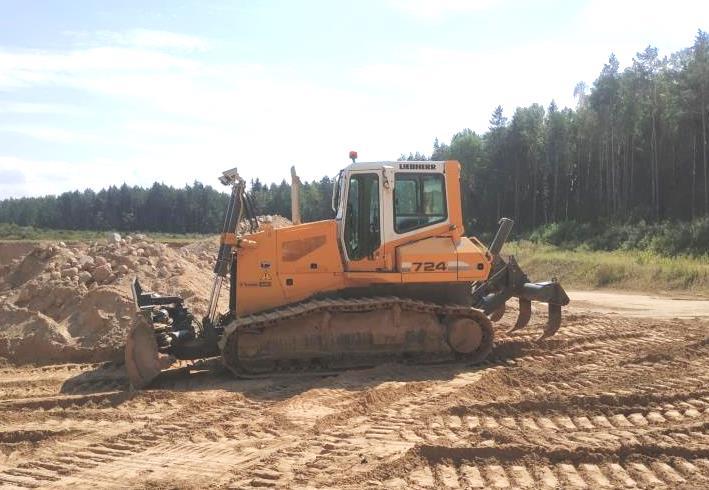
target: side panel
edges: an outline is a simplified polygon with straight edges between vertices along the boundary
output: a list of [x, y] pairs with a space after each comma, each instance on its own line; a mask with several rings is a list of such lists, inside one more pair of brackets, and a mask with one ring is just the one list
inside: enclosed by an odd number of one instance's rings
[[307, 298], [319, 292], [344, 288], [344, 277], [337, 242], [335, 220], [329, 220], [258, 232], [245, 238], [256, 243], [251, 247], [238, 249], [237, 296], [237, 314], [244, 315], [296, 302]]
[[455, 247], [453, 241], [450, 237], [432, 237], [396, 248], [397, 269], [401, 274], [403, 283], [442, 282], [457, 281], [457, 263]]
[[255, 243], [250, 248], [237, 248], [237, 279], [236, 283], [237, 289], [236, 300], [237, 314], [242, 315], [256, 312], [286, 303], [285, 293], [277, 278], [276, 230], [270, 229], [249, 235], [245, 238]]
[[397, 260], [397, 271], [401, 272], [403, 283], [419, 282], [435, 282], [454, 281], [469, 282], [487, 279], [490, 272], [492, 258], [485, 247], [475, 238], [470, 239], [465, 237], [455, 240], [450, 237], [432, 237], [399, 247], [396, 252]]
[[459, 281], [483, 281], [488, 279], [492, 265], [492, 257], [485, 246], [475, 238], [461, 237], [455, 244], [455, 249], [458, 264], [457, 271]]
[[342, 264], [337, 242], [337, 228], [334, 219], [307, 223], [275, 230], [277, 241], [277, 250], [281, 252], [278, 261], [278, 270], [279, 274], [342, 272]]
[[338, 247], [337, 226], [335, 220], [325, 220], [284, 228], [277, 230], [277, 248], [280, 252], [277, 276], [281, 286], [289, 303], [305, 299], [317, 293], [344, 288], [344, 277], [340, 251]]

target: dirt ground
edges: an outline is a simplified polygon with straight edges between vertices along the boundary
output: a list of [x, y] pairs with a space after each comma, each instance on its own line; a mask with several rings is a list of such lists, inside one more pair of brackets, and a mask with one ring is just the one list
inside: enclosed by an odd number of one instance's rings
[[546, 314], [540, 308], [527, 330], [506, 334], [515, 319], [513, 307], [496, 327], [496, 346], [488, 363], [480, 366], [457, 364], [422, 366], [392, 364], [330, 376], [282, 375], [246, 380], [233, 378], [214, 363], [205, 363], [190, 370], [176, 370], [145, 391], [129, 392], [121, 363], [58, 363], [41, 366], [0, 363], [0, 487], [37, 488], [375, 488], [709, 488], [709, 301], [662, 301], [645, 295], [624, 296], [621, 306], [633, 304], [631, 311], [618, 309], [618, 294], [581, 292], [570, 295], [579, 303], [566, 310], [564, 326], [555, 337], [537, 342]]

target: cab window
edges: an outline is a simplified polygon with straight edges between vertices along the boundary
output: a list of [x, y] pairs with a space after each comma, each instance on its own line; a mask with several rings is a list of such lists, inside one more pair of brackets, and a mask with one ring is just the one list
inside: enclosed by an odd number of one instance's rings
[[345, 246], [350, 260], [360, 260], [373, 254], [380, 246], [380, 217], [379, 194], [379, 181], [378, 174], [356, 174], [351, 176], [348, 185], [344, 235], [345, 233]]
[[443, 175], [437, 174], [397, 173], [395, 177], [394, 200], [395, 204], [394, 209], [395, 231], [400, 234], [419, 228], [447, 220], [447, 212], [445, 192], [445, 183]]

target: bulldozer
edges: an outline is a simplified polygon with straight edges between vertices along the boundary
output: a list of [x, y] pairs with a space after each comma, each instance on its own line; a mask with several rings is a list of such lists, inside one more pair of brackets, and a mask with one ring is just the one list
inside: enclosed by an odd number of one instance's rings
[[[137, 315], [126, 337], [125, 365], [132, 388], [143, 388], [178, 360], [193, 361], [221, 356], [224, 366], [238, 376], [258, 376], [272, 373], [311, 370], [328, 372], [372, 366], [384, 362], [432, 363], [458, 361], [474, 364], [484, 361], [493, 348], [493, 322], [502, 318], [506, 302], [515, 296], [519, 302], [519, 315], [513, 330], [525, 327], [531, 319], [531, 301], [548, 303], [549, 316], [541, 337], [553, 336], [561, 325], [561, 307], [570, 303], [567, 294], [556, 280], [532, 283], [511, 255], [505, 260], [500, 253], [514, 222], [504, 217], [489, 247], [476, 238], [464, 236], [459, 161], [415, 161], [357, 162], [355, 152], [350, 153], [351, 163], [340, 171], [334, 182], [332, 197], [333, 219], [300, 224], [298, 196], [299, 180], [292, 168], [292, 225], [280, 228], [258, 222], [253, 200], [236, 168], [223, 173], [219, 181], [232, 188], [214, 268], [214, 277], [206, 315], [201, 319], [194, 318], [182, 298], [143, 290], [137, 278], [131, 284]], [[226, 282], [229, 291], [227, 311], [217, 312], [221, 291]]]

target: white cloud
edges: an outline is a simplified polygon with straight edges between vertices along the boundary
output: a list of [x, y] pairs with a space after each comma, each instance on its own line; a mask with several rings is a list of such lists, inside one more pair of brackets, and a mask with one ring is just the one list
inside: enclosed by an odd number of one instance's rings
[[66, 104], [50, 103], [20, 102], [14, 101], [0, 101], [0, 114], [29, 114], [46, 115], [50, 114], [57, 115], [64, 115], [79, 116], [88, 114], [86, 110], [76, 106]]
[[388, 0], [391, 7], [410, 15], [423, 19], [436, 20], [446, 16], [456, 14], [468, 12], [473, 12], [487, 9], [498, 3], [501, 0]]
[[607, 53], [614, 52], [618, 57], [622, 65], [629, 65], [636, 53], [643, 50], [648, 44], [660, 49], [660, 57], [691, 45], [698, 28], [706, 29], [709, 18], [709, 2], [702, 0], [674, 0], [670, 2], [663, 0], [589, 0], [581, 10], [575, 22], [574, 37], [568, 40], [570, 44], [602, 47]]
[[5, 132], [19, 134], [33, 138], [42, 141], [57, 143], [77, 143], [95, 140], [95, 138], [85, 132], [81, 131], [70, 130], [54, 127], [31, 125], [0, 125], [0, 132]]
[[[131, 183], [148, 184], [156, 179], [177, 185], [197, 180], [212, 184], [220, 171], [236, 165], [247, 179], [258, 177], [264, 182], [279, 181], [286, 176], [289, 165], [295, 163], [302, 177], [307, 180], [333, 174], [346, 163], [347, 150], [358, 149], [361, 161], [394, 159], [402, 152], [419, 151], [428, 153], [434, 136], [446, 139], [464, 126], [483, 131], [493, 107], [503, 103], [509, 113], [515, 106], [538, 102], [547, 103], [554, 97], [562, 104], [569, 103], [579, 68], [589, 65], [589, 57], [567, 46], [550, 44], [522, 46], [509, 51], [483, 52], [419, 49], [396, 64], [375, 64], [354, 69], [353, 88], [343, 89], [304, 79], [284, 68], [250, 65], [206, 63], [141, 48], [91, 48], [64, 53], [25, 52], [14, 58], [0, 55], [14, 76], [28, 86], [42, 87], [51, 84], [74, 88], [86, 93], [130, 102], [137, 112], [129, 116], [130, 122], [112, 121], [107, 113], [105, 132], [108, 143], [96, 159], [107, 163], [113, 145], [129, 148], [138, 156], [114, 163], [125, 170], [121, 177]], [[14, 129], [39, 139], [78, 144], [79, 134], [21, 126]], [[103, 185], [115, 184], [102, 178], [91, 182]], [[71, 188], [89, 184], [76, 178]], [[67, 168], [69, 176], [81, 171]], [[568, 100], [558, 96], [568, 92]]]
[[200, 37], [171, 32], [166, 31], [142, 29], [134, 29], [123, 33], [114, 33], [114, 40], [118, 43], [143, 48], [170, 49], [177, 49], [190, 51], [207, 49], [209, 45], [206, 39]]
[[79, 165], [62, 161], [25, 159], [12, 156], [0, 156], [0, 174], [6, 174], [14, 176], [12, 181], [0, 181], [0, 198], [44, 195], [53, 194], [67, 190], [81, 189], [92, 186], [98, 182], [94, 178], [104, 172], [97, 172], [95, 167]]
[[[493, 109], [499, 104], [503, 105], [508, 116], [518, 106], [525, 106], [537, 102], [546, 106], [553, 98], [560, 105], [573, 106], [573, 89], [577, 81], [593, 75], [607, 55], [602, 51], [553, 43], [535, 43], [504, 49], [473, 51], [422, 49], [414, 52], [399, 64], [380, 64], [365, 66], [354, 70], [353, 78], [370, 88], [387, 86], [399, 98], [404, 120], [409, 109], [414, 119], [417, 113], [429, 116], [427, 121], [416, 120], [417, 124], [428, 132], [428, 144], [433, 135], [445, 139], [466, 126], [477, 131], [484, 131]], [[427, 146], [424, 151], [431, 151]]]
[[110, 46], [84, 49], [65, 52], [30, 50], [0, 50], [0, 88], [15, 88], [43, 83], [66, 85], [79, 80], [93, 76], [111, 77], [122, 72], [138, 73], [174, 70], [189, 71], [198, 69], [199, 63], [193, 60], [151, 50]]
[[[12, 176], [11, 181], [0, 180], [0, 198], [57, 194], [67, 191], [90, 189], [98, 190], [113, 185], [121, 186], [124, 182], [131, 184], [141, 183], [147, 185], [155, 181], [165, 182], [167, 184], [181, 186], [191, 180], [183, 178], [186, 161], [182, 159], [172, 161], [169, 166], [159, 166], [148, 156], [123, 160], [103, 157], [81, 162], [75, 161], [24, 158], [0, 155], [0, 176]], [[207, 182], [217, 180], [203, 178], [199, 180]], [[204, 177], [217, 177], [215, 173]]]
[[168, 50], [185, 52], [204, 51], [210, 48], [211, 44], [209, 40], [203, 37], [168, 31], [136, 28], [118, 31], [110, 30], [86, 31], [67, 30], [62, 33], [73, 40], [77, 45], [84, 46], [110, 45], [137, 48]]
[[[146, 185], [157, 179], [176, 186], [196, 180], [216, 185], [216, 177], [222, 169], [238, 166], [243, 176], [269, 182], [284, 179], [294, 162], [304, 180], [333, 174], [347, 163], [347, 150], [358, 149], [361, 161], [394, 159], [403, 151], [430, 152], [433, 137], [445, 140], [464, 127], [484, 131], [493, 108], [502, 103], [508, 117], [516, 107], [538, 102], [546, 106], [553, 97], [560, 106], [573, 104], [572, 90], [579, 80], [593, 81], [614, 46], [624, 65], [631, 61], [622, 55], [644, 49], [643, 35], [650, 41], [655, 34], [647, 29], [626, 37], [622, 27], [635, 20], [633, 8], [617, 6], [609, 11], [622, 13], [613, 30], [595, 35], [610, 6], [595, 2], [568, 28], [574, 33], [570, 39], [523, 43], [507, 48], [433, 49], [407, 45], [396, 63], [374, 63], [353, 68], [346, 85], [330, 84], [291, 65], [267, 65], [212, 61], [194, 56], [192, 51], [209, 46], [198, 39], [150, 31], [105, 35], [100, 46], [90, 45], [68, 50], [0, 50], [0, 89], [11, 95], [17, 89], [67, 89], [86, 98], [102, 118], [96, 128], [75, 129], [77, 124], [52, 126], [46, 119], [32, 124], [25, 118], [12, 121], [13, 115], [71, 114], [72, 105], [10, 102], [0, 103], [0, 113], [9, 114], [0, 129], [33, 137], [38, 140], [59, 143], [84, 156], [83, 162], [51, 161], [0, 157], [0, 172], [22, 171], [27, 181], [17, 188], [0, 187], [0, 193], [44, 194], [85, 187], [97, 188], [124, 182]], [[413, 15], [437, 17], [489, 7], [498, 0], [463, 2], [453, 1], [429, 2], [422, 0], [395, 4]], [[668, 25], [659, 36], [670, 48], [687, 46], [695, 29], [690, 18], [679, 29]], [[639, 16], [640, 22], [656, 22]]]

